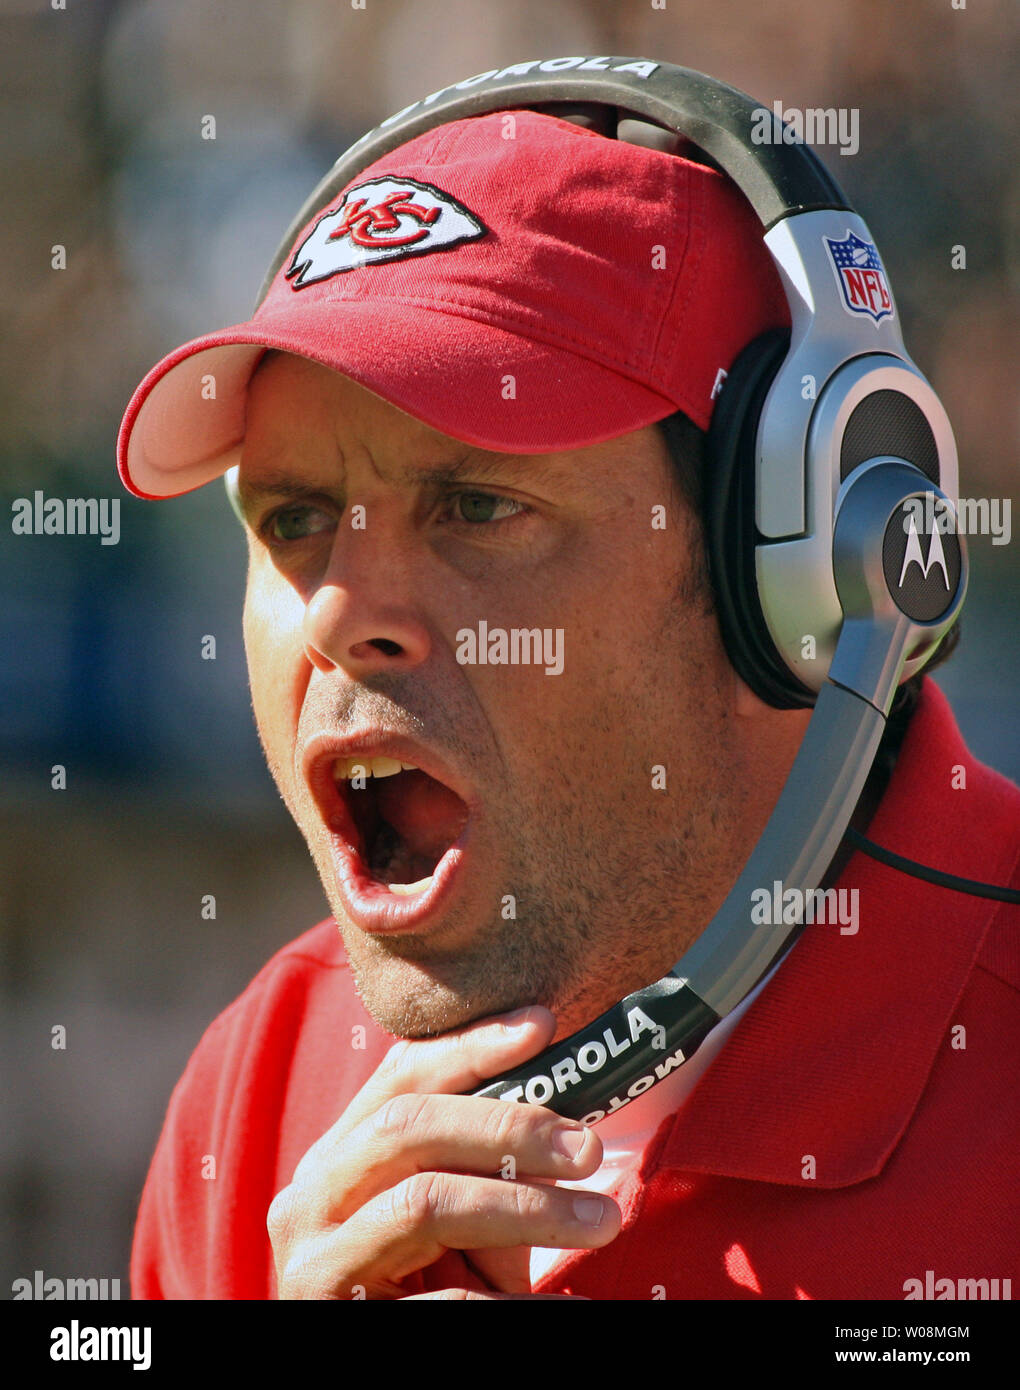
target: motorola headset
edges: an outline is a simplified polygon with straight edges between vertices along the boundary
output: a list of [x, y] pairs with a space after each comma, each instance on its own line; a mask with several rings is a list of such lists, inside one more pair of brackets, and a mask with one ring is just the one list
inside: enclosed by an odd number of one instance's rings
[[[751, 140], [763, 110], [750, 96], [695, 71], [642, 59], [604, 56], [534, 60], [479, 74], [416, 101], [358, 140], [334, 165], [289, 226], [262, 284], [259, 305], [306, 224], [365, 169], [390, 151], [441, 124], [494, 111], [529, 108], [585, 124], [600, 134], [683, 154], [729, 175], [754, 210], [788, 298], [792, 329], [766, 333], [741, 352], [721, 386], [708, 434], [705, 526], [718, 620], [729, 659], [745, 683], [773, 708], [815, 708], [774, 813], [720, 910], [666, 977], [631, 994], [575, 1034], [475, 1091], [476, 1095], [543, 1105], [564, 1116], [593, 1124], [669, 1075], [755, 987], [791, 947], [805, 924], [761, 924], [751, 920], [752, 891], [776, 881], [805, 895], [817, 888], [843, 838], [895, 868], [960, 891], [1020, 903], [1020, 892], [946, 875], [872, 845], [848, 825], [872, 765], [899, 684], [922, 669], [958, 618], [967, 589], [967, 549], [956, 528], [957, 453], [947, 413], [903, 346], [895, 307], [871, 234], [812, 150], [775, 118], [769, 144]], [[236, 467], [225, 479], [236, 511]]]

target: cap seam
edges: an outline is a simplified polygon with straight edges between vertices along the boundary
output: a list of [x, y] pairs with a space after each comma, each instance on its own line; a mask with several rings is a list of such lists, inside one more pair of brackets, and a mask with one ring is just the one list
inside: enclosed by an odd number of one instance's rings
[[[659, 324], [652, 351], [652, 361], [658, 361], [661, 355], [671, 360], [675, 341], [680, 332], [680, 324], [688, 301], [685, 295], [682, 308], [677, 303], [677, 292], [681, 285], [681, 280], [693, 280], [700, 257], [696, 253], [695, 266], [692, 274], [690, 262], [692, 247], [694, 220], [692, 213], [693, 195], [695, 191], [688, 170], [682, 167], [679, 171], [682, 179], [675, 191], [675, 199], [682, 207], [685, 219], [683, 226], [684, 238], [683, 250], [673, 280], [673, 286]], [[668, 351], [662, 345], [668, 333], [673, 340]], [[701, 196], [700, 186], [696, 195]], [[674, 224], [680, 226], [678, 218]]]
[[705, 186], [689, 179], [685, 205], [687, 216], [687, 239], [684, 262], [674, 284], [674, 292], [661, 326], [659, 348], [671, 360], [678, 349], [678, 344], [698, 282], [702, 267], [706, 238], [704, 234]]

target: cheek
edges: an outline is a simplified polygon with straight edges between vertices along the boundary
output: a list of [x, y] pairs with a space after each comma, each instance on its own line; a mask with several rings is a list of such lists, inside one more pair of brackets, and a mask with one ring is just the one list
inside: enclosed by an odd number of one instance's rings
[[303, 698], [311, 668], [304, 655], [302, 631], [303, 606], [290, 586], [275, 584], [255, 566], [249, 570], [243, 617], [243, 631], [253, 706], [257, 726], [272, 772], [279, 783], [282, 770], [292, 768], [293, 753]]

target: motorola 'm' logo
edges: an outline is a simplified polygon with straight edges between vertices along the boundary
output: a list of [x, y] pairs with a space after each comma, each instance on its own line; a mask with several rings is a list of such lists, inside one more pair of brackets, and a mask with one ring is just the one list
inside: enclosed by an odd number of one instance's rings
[[908, 523], [907, 539], [902, 567], [897, 587], [902, 588], [910, 565], [915, 563], [921, 570], [922, 578], [926, 579], [931, 569], [936, 566], [940, 567], [947, 592], [951, 589], [940, 533], [937, 527], [931, 532], [927, 559], [923, 557], [915, 519], [911, 514]]
[[954, 601], [961, 578], [962, 559], [955, 512], [947, 499], [930, 492], [909, 498], [894, 512], [887, 525], [883, 543], [883, 569], [890, 592], [899, 609], [916, 622], [933, 622], [942, 616]]

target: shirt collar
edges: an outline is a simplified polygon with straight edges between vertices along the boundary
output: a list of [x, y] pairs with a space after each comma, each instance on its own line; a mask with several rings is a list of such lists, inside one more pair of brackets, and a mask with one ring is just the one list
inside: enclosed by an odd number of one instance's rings
[[[859, 890], [859, 930], [843, 935], [838, 925], [808, 926], [659, 1144], [653, 1145], [653, 1167], [802, 1186], [804, 1158], [814, 1156], [816, 1186], [840, 1188], [878, 1174], [908, 1126], [998, 903], [923, 882], [856, 852], [849, 861], [836, 887]], [[968, 754], [945, 695], [926, 677], [887, 790], [868, 828], [868, 838], [919, 863], [990, 883], [1008, 883], [1013, 850], [1006, 839], [991, 833], [997, 803], [1005, 808], [1009, 784]]]

